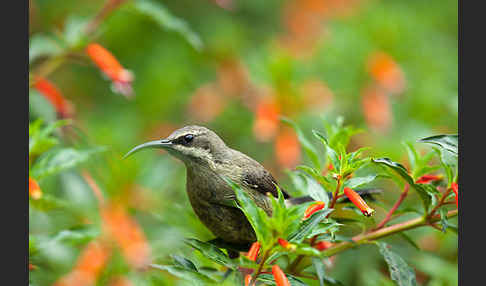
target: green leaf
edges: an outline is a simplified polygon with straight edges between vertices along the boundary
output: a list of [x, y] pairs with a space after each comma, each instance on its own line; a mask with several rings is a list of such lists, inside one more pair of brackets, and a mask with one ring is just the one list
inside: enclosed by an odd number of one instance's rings
[[457, 165], [458, 158], [452, 153], [443, 149], [437, 148], [433, 148], [436, 153], [438, 154], [441, 164], [441, 166], [444, 170], [446, 174], [448, 182], [448, 186], [449, 185], [455, 180], [454, 170]]
[[89, 229], [67, 230], [62, 230], [56, 235], [52, 238], [52, 241], [60, 242], [66, 244], [73, 246], [83, 245], [89, 242], [99, 235], [100, 231], [96, 229], [93, 228]]
[[458, 135], [437, 135], [418, 140], [418, 142], [420, 142], [438, 145], [441, 148], [450, 152], [451, 152], [457, 156], [458, 154]]
[[340, 173], [342, 168], [341, 164], [341, 160], [339, 159], [339, 155], [334, 148], [332, 148], [327, 139], [319, 132], [315, 130], [313, 130], [313, 132], [314, 136], [320, 140], [325, 147], [326, 149], [327, 154], [331, 161], [336, 171], [336, 172]]
[[369, 175], [361, 177], [354, 177], [345, 181], [344, 184], [344, 186], [352, 189], [365, 185], [375, 180], [377, 176], [377, 174], [373, 174]]
[[391, 160], [387, 158], [381, 158], [377, 159], [372, 159], [372, 162], [376, 163], [391, 169], [399, 175], [415, 190], [416, 190], [422, 200], [424, 207], [426, 213], [431, 204], [432, 200], [429, 192], [430, 190], [422, 184], [415, 184], [414, 180], [408, 173], [408, 172], [404, 166]]
[[[57, 118], [57, 112], [54, 106], [42, 95], [38, 91], [34, 89], [29, 89], [29, 115], [33, 118], [40, 119], [47, 123], [54, 122]], [[29, 129], [30, 131], [30, 126]]]
[[306, 154], [309, 158], [316, 169], [320, 170], [321, 168], [319, 157], [317, 151], [316, 151], [314, 146], [308, 140], [304, 135], [302, 131], [296, 123], [291, 120], [287, 118], [281, 118], [282, 122], [286, 123], [291, 126], [292, 126], [295, 131], [296, 131], [299, 141], [302, 145]]
[[185, 238], [185, 243], [196, 249], [208, 258], [220, 264], [230, 268], [235, 269], [236, 265], [231, 261], [227, 255], [226, 255], [219, 249], [213, 245], [209, 243], [200, 241], [196, 239], [188, 238], [186, 240]]
[[323, 209], [325, 210], [320, 210], [311, 215], [310, 217], [305, 220], [301, 222], [299, 229], [288, 237], [288, 241], [293, 242], [301, 243], [304, 238], [311, 232], [313, 228], [319, 224], [322, 220], [326, 218], [327, 215], [333, 211], [333, 209]]
[[105, 151], [107, 149], [104, 147], [97, 147], [85, 149], [80, 150], [68, 147], [70, 148], [63, 148], [52, 150], [48, 152], [43, 154], [32, 168], [32, 176], [37, 178], [39, 180], [43, 178], [75, 167], [82, 163], [86, 162], [92, 155]]
[[42, 153], [48, 150], [55, 145], [58, 144], [58, 140], [54, 137], [50, 137], [51, 133], [55, 131], [58, 128], [69, 124], [73, 121], [69, 120], [61, 120], [48, 124], [46, 127], [42, 128], [39, 126], [43, 123], [39, 120], [29, 125], [29, 156], [37, 155]]
[[312, 263], [315, 269], [319, 280], [319, 284], [320, 286], [324, 286], [325, 284], [325, 266], [321, 258], [316, 257], [312, 257]]
[[176, 265], [183, 267], [184, 269], [197, 272], [198, 270], [194, 263], [190, 260], [186, 258], [179, 255], [173, 254], [170, 255]]
[[330, 204], [329, 203], [329, 195], [327, 191], [319, 184], [312, 178], [308, 177], [309, 176], [304, 176], [307, 184], [307, 189], [306, 187], [307, 192], [314, 200], [319, 201], [325, 202], [326, 205]]
[[30, 64], [40, 57], [49, 56], [54, 56], [59, 54], [62, 52], [62, 48], [56, 40], [48, 36], [41, 34], [36, 34], [30, 37], [29, 46], [29, 64]]
[[154, 20], [160, 27], [166, 29], [170, 31], [174, 31], [178, 33], [184, 37], [196, 50], [201, 51], [203, 47], [203, 44], [199, 36], [195, 32], [191, 30], [188, 24], [183, 20], [171, 14], [169, 11], [162, 3], [149, 0], [137, 0], [134, 4], [135, 11], [147, 16]]
[[66, 21], [64, 32], [64, 39], [67, 44], [71, 47], [76, 48], [82, 46], [87, 40], [85, 33], [87, 24], [91, 20], [85, 17], [75, 16], [70, 16]]
[[306, 238], [310, 238], [316, 235], [323, 234], [327, 232], [334, 233], [340, 228], [338, 227], [344, 224], [337, 223], [335, 220], [328, 218], [321, 222], [315, 227], [312, 230], [306, 237]]
[[[258, 276], [257, 280], [267, 283], [270, 283], [270, 285], [275, 285], [275, 280], [272, 274], [263, 273]], [[306, 286], [308, 285], [296, 277], [289, 274], [286, 274], [286, 276], [291, 286]]]
[[41, 198], [37, 199], [29, 199], [29, 205], [36, 209], [40, 211], [48, 211], [56, 209], [64, 208], [68, 206], [68, 203], [53, 196], [51, 196], [45, 193], [43, 193]]
[[418, 285], [417, 284], [414, 270], [410, 267], [407, 264], [400, 256], [393, 252], [388, 249], [388, 244], [381, 242], [375, 243], [378, 245], [380, 253], [382, 254], [388, 266], [389, 271], [392, 279], [400, 286]]
[[267, 223], [268, 217], [264, 210], [258, 207], [248, 193], [228, 178], [224, 178], [226, 182], [230, 185], [235, 192], [237, 199], [239, 203], [239, 207], [243, 212], [252, 226], [255, 232], [258, 241], [265, 247], [269, 246], [270, 241], [272, 236], [270, 230], [270, 228]]
[[[313, 168], [304, 165], [300, 165], [296, 167], [296, 170], [302, 171], [306, 173], [316, 180], [326, 191], [335, 189], [335, 183], [319, 173], [318, 171]], [[303, 183], [301, 189], [305, 189], [306, 188]], [[307, 182], [307, 178], [303, 181]], [[304, 176], [300, 176], [303, 177], [304, 179]]]
[[29, 257], [32, 257], [38, 253], [38, 249], [37, 240], [35, 236], [29, 234]]
[[412, 143], [408, 142], [403, 142], [402, 144], [404, 145], [407, 151], [408, 156], [410, 163], [411, 169], [414, 171], [417, 165], [420, 160], [417, 152]]
[[168, 265], [150, 264], [151, 268], [167, 271], [175, 276], [186, 280], [197, 285], [207, 285], [207, 283], [214, 283], [217, 281], [202, 273], [195, 271], [189, 270], [179, 265]]

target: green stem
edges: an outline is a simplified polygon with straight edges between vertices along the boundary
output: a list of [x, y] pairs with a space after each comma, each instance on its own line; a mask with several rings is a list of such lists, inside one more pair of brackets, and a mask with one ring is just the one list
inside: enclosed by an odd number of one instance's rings
[[333, 195], [333, 198], [329, 206], [329, 208], [333, 208], [336, 203], [336, 202], [338, 198], [338, 194], [340, 190], [341, 184], [341, 180], [339, 177], [337, 180], [337, 184], [336, 189]]
[[258, 276], [261, 272], [266, 261], [270, 255], [271, 249], [271, 248], [265, 251], [261, 261], [259, 265], [257, 270], [253, 276], [249, 284], [250, 285], [254, 285]]

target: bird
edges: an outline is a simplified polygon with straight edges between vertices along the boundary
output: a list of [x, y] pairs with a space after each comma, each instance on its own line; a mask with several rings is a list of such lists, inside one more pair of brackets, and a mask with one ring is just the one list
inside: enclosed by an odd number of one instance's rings
[[227, 178], [239, 185], [250, 196], [257, 206], [264, 210], [270, 217], [272, 213], [272, 205], [268, 193], [278, 198], [277, 186], [281, 191], [287, 204], [300, 204], [314, 200], [310, 196], [298, 197], [291, 197], [278, 183], [271, 173], [255, 160], [243, 153], [228, 147], [222, 139], [213, 131], [205, 127], [196, 125], [189, 125], [174, 131], [166, 138], [141, 144], [133, 148], [123, 157], [124, 159], [137, 152], [144, 149], [164, 149], [172, 156], [183, 162], [186, 168], [186, 192], [193, 210], [199, 219], [216, 237], [212, 242], [227, 250], [230, 258], [238, 257], [238, 251], [246, 251], [256, 239], [255, 232], [242, 210], [238, 208], [235, 192], [228, 183]]

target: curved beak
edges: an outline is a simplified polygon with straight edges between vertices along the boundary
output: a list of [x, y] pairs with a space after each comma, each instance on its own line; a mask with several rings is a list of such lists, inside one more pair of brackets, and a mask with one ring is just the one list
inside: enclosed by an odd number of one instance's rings
[[166, 149], [172, 145], [171, 141], [166, 139], [162, 139], [164, 140], [156, 140], [141, 144], [135, 147], [128, 152], [123, 158], [124, 159], [133, 154], [143, 149], [148, 148]]

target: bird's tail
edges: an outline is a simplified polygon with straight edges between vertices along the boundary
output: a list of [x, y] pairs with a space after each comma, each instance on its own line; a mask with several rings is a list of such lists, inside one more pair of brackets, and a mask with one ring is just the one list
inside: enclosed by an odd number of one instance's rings
[[[363, 190], [359, 190], [355, 191], [364, 199], [367, 199], [373, 201], [376, 199], [371, 195], [376, 194], [384, 192], [380, 189], [365, 189]], [[308, 196], [301, 196], [299, 197], [294, 197], [287, 199], [286, 200], [287, 205], [296, 205], [303, 204], [303, 203], [315, 201], [312, 197]], [[350, 202], [348, 198], [344, 197], [338, 199], [338, 202], [342, 203], [343, 202]], [[332, 195], [333, 194], [329, 193], [329, 199], [332, 200]]]

